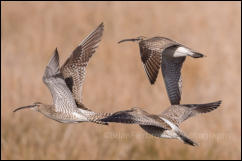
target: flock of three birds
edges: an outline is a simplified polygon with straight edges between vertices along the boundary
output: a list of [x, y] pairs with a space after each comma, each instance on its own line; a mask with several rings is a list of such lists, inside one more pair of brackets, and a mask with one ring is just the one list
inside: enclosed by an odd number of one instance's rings
[[43, 81], [49, 89], [53, 98], [53, 105], [49, 105], [37, 102], [32, 105], [21, 107], [14, 110], [14, 112], [25, 108], [29, 108], [41, 113], [47, 117], [62, 123], [69, 123], [92, 122], [106, 125], [110, 122], [126, 123], [131, 124], [137, 124], [147, 132], [154, 136], [164, 138], [173, 138], [181, 140], [185, 143], [193, 146], [198, 145], [186, 136], [184, 134], [178, 127], [180, 123], [197, 114], [209, 112], [217, 108], [221, 103], [221, 101], [203, 104], [180, 104], [182, 83], [181, 72], [182, 65], [187, 55], [196, 58], [204, 57], [203, 55], [192, 50], [185, 46], [167, 38], [161, 37], [155, 37], [147, 39], [144, 37], [138, 37], [134, 39], [126, 39], [119, 42], [119, 43], [127, 41], [138, 41], [139, 43], [141, 59], [148, 78], [151, 84], [155, 83], [160, 68], [161, 68], [164, 80], [171, 105], [162, 113], [158, 115], [151, 114], [137, 107], [128, 110], [111, 113], [97, 113], [85, 107], [82, 103], [82, 88], [86, 73], [86, 67], [90, 58], [95, 53], [102, 36], [104, 26], [102, 22], [92, 33], [88, 35], [74, 51], [62, 66], [60, 69], [59, 64], [59, 57], [57, 49], [55, 51], [45, 70], [43, 77]]

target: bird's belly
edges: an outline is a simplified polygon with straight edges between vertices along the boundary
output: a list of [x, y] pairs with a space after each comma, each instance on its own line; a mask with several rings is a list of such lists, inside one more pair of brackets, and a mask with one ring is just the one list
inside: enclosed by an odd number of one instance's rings
[[160, 134], [160, 137], [163, 138], [168, 138], [172, 139], [173, 138], [177, 138], [177, 135], [174, 131], [170, 130], [165, 130], [164, 132]]
[[59, 113], [59, 112], [55, 114], [55, 117], [50, 117], [50, 118], [62, 123], [72, 123], [85, 122], [89, 120], [82, 114], [76, 112], [66, 113]]

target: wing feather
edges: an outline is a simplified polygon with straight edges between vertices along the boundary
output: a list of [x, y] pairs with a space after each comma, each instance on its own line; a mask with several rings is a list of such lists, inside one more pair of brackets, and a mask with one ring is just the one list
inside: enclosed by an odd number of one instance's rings
[[81, 104], [82, 100], [81, 101], [82, 95], [82, 90], [85, 77], [86, 73], [86, 67], [90, 58], [94, 54], [96, 49], [98, 46], [102, 36], [104, 26], [102, 22], [93, 32], [88, 35], [72, 53], [71, 55], [66, 61], [61, 68], [61, 71], [69, 88], [72, 92], [76, 101], [79, 108], [82, 108]]
[[140, 53], [142, 62], [144, 64], [145, 70], [151, 84], [154, 84], [156, 80], [161, 64], [162, 53], [165, 49], [169, 47], [177, 44], [176, 42], [171, 40], [167, 38], [161, 37], [154, 37], [149, 39], [140, 41], [139, 45], [140, 49]]
[[[185, 61], [186, 57], [179, 57], [175, 58], [170, 56], [171, 54], [168, 52], [173, 52], [173, 50], [165, 50], [163, 54], [162, 55], [162, 61], [161, 66], [163, 78], [164, 82], [165, 82], [166, 88], [171, 105], [180, 104], [181, 97], [182, 85], [181, 69], [184, 61]], [[175, 51], [175, 48], [174, 49]]]
[[215, 108], [219, 107], [222, 101], [218, 101], [216, 102], [209, 103], [203, 104], [189, 104], [177, 105], [173, 105], [166, 109], [160, 116], [166, 118], [171, 121], [175, 123], [177, 126], [184, 121], [191, 117], [197, 115], [195, 114], [203, 113], [212, 112], [210, 111], [217, 109]]
[[169, 125], [168, 125], [164, 122], [157, 116], [155, 115], [151, 115], [143, 111], [143, 112], [139, 110], [138, 112], [136, 109], [131, 109], [129, 110], [121, 111], [114, 113], [111, 115], [101, 120], [101, 121], [108, 122], [112, 122], [130, 124], [137, 124], [147, 126], [153, 126], [158, 127], [164, 129], [170, 129]]
[[63, 76], [59, 68], [59, 57], [57, 49], [56, 49], [50, 61], [46, 67], [45, 72], [43, 76], [43, 81], [49, 89], [53, 98], [53, 102], [55, 107], [56, 112], [60, 111], [64, 111], [74, 109], [76, 106], [76, 104], [73, 97], [71, 92], [67, 86]]
[[155, 51], [153, 51], [143, 47], [144, 46], [140, 46], [140, 49], [141, 59], [144, 66], [144, 68], [151, 84], [154, 84], [157, 78], [161, 62], [161, 57], [160, 53], [159, 53]]

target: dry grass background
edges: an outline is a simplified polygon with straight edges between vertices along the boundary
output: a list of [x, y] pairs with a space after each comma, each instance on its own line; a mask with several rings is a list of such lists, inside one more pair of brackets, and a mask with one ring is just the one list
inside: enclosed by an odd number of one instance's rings
[[[1, 155], [1, 159], [241, 159], [241, 41], [241, 9], [240, 2], [101, 2], [1, 2], [1, 9], [1, 47]], [[15, 114], [11, 113], [14, 108], [37, 101], [51, 104], [52, 100], [49, 90], [42, 82], [43, 72], [55, 48], [59, 48], [61, 65], [72, 51], [81, 41], [85, 36], [98, 26], [102, 22], [104, 22], [105, 30], [100, 46], [88, 65], [83, 94], [84, 104], [96, 111], [114, 112], [137, 106], [141, 107], [152, 113], [159, 113], [169, 106], [169, 103], [162, 77], [160, 72], [156, 84], [152, 87], [147, 79], [140, 59], [138, 45], [134, 43], [117, 44], [118, 41], [124, 38], [131, 38], [142, 35], [147, 36], [161, 35], [173, 39], [207, 55], [207, 57], [202, 59], [187, 58], [182, 71], [183, 77], [183, 88], [182, 103], [204, 103], [212, 101], [223, 100], [220, 108], [208, 114], [195, 117], [181, 125], [183, 131], [201, 146], [195, 148], [185, 145], [181, 141], [155, 138], [145, 133], [142, 129], [135, 125], [128, 125], [112, 124], [108, 126], [95, 125], [90, 123], [72, 124], [62, 124], [46, 118], [37, 112], [26, 110]]]

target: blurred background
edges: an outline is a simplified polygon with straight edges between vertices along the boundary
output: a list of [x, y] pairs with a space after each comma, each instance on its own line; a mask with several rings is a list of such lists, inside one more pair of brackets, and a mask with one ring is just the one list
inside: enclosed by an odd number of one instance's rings
[[[1, 87], [1, 159], [241, 159], [241, 2], [235, 2], [1, 2]], [[213, 112], [195, 117], [182, 124], [181, 128], [189, 137], [201, 146], [195, 148], [184, 144], [178, 140], [154, 138], [136, 125], [112, 124], [105, 126], [90, 123], [70, 124], [61, 124], [45, 117], [39, 113], [29, 110], [13, 113], [13, 109], [17, 107], [30, 104], [36, 101], [52, 104], [51, 94], [42, 81], [42, 77], [45, 67], [57, 46], [59, 52], [61, 65], [65, 61], [75, 47], [92, 31], [102, 22], [104, 23], [104, 35], [97, 51], [89, 63], [83, 91], [83, 103], [89, 108], [97, 112], [112, 112], [128, 109], [135, 106], [143, 108], [148, 112], [158, 114], [169, 106], [169, 102], [161, 72], [159, 74], [155, 85], [150, 85], [143, 68], [140, 57], [137, 43], [129, 42], [117, 45], [118, 40], [140, 36], [162, 36], [170, 38], [208, 56], [200, 59], [187, 58], [182, 68], [183, 84], [183, 92], [181, 104], [206, 103], [219, 100], [223, 101], [221, 106]]]

